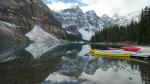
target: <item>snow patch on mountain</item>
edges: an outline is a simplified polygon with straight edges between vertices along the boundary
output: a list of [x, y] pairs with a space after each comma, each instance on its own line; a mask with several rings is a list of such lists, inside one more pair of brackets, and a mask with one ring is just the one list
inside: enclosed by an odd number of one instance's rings
[[91, 31], [87, 31], [84, 29], [79, 29], [79, 31], [81, 34], [83, 39], [89, 41], [91, 40], [91, 38], [94, 34], [95, 33]]
[[6, 22], [0, 20], [0, 29], [4, 30], [2, 31], [10, 32], [11, 33], [15, 31], [16, 25]]
[[38, 43], [43, 42], [59, 42], [61, 41], [52, 35], [53, 34], [48, 33], [39, 26], [38, 25], [34, 25], [36, 26], [32, 29], [34, 30], [32, 30], [26, 34], [24, 35], [27, 36], [31, 41], [36, 42], [40, 42]]
[[16, 25], [6, 22], [2, 21], [1, 22], [11, 27], [16, 27]]

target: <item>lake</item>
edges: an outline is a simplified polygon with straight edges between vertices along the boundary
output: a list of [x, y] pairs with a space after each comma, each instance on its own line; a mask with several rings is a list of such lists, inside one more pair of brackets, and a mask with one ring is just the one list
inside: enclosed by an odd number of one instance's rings
[[57, 44], [43, 43], [32, 43], [32, 44], [19, 47], [16, 45], [4, 45], [0, 47], [0, 84], [150, 84], [150, 63], [148, 60], [142, 59], [137, 59], [111, 58], [96, 58], [92, 57], [87, 54], [89, 50], [94, 49], [100, 49], [105, 50], [109, 47], [119, 47], [117, 46], [104, 45], [94, 44], [81, 44], [73, 43], [63, 44], [55, 43]]

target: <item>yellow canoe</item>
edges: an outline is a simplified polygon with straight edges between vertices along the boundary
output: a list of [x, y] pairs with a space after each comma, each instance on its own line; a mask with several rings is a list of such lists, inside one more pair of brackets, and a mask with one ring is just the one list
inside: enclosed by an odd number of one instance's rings
[[95, 50], [91, 50], [90, 49], [89, 54], [93, 55], [97, 57], [130, 57], [131, 55], [131, 53], [120, 53], [110, 52], [106, 52]]

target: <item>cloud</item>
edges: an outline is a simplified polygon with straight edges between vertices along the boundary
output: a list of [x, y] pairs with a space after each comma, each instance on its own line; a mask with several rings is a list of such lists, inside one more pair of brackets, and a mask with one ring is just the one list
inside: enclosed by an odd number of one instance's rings
[[78, 5], [78, 3], [66, 3], [59, 1], [60, 2], [56, 2], [48, 3], [47, 5], [49, 8], [55, 11], [58, 11], [69, 8], [74, 5]]
[[109, 14], [107, 15], [111, 16], [116, 13], [120, 14], [121, 15], [125, 15], [129, 13], [136, 12], [134, 11], [139, 11], [145, 7], [145, 6], [149, 6], [150, 5], [150, 1], [148, 0], [78, 0], [79, 3], [87, 4], [85, 5], [81, 5], [77, 3], [73, 2], [69, 2], [69, 0], [68, 0], [67, 4], [66, 2], [67, 0], [64, 2], [61, 0], [49, 0], [52, 2], [47, 4], [52, 10], [53, 10], [57, 11], [68, 8], [74, 5], [80, 5], [81, 9], [83, 9], [84, 12], [89, 10], [93, 10], [100, 16], [104, 14]]
[[111, 7], [110, 3], [106, 2], [106, 0], [101, 0], [101, 2], [97, 0], [83, 0], [81, 1], [87, 4], [87, 6], [83, 6], [80, 8], [82, 8], [84, 12], [89, 10], [93, 10], [100, 16], [104, 14], [106, 14], [111, 15], [113, 12], [112, 5]]
[[148, 5], [150, 5], [150, 1], [148, 0], [82, 0], [80, 1], [87, 4], [87, 6], [82, 6], [82, 8], [84, 11], [91, 10], [95, 10], [98, 15], [100, 16], [104, 14], [107, 14], [111, 16], [116, 13], [120, 14], [121, 15], [125, 15], [132, 12], [139, 11], [143, 8]]

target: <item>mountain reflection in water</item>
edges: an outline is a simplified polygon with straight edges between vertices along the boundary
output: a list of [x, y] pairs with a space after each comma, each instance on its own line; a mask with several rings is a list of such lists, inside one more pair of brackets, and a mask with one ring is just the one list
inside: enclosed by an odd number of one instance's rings
[[[148, 84], [150, 80], [150, 65], [148, 62], [147, 64], [135, 61], [130, 60], [130, 61], [126, 60], [111, 58], [95, 58], [87, 55], [87, 52], [92, 49], [107, 49], [108, 46], [104, 45], [88, 44], [59, 44], [39, 43], [33, 43], [28, 46], [24, 48], [17, 50], [17, 49], [10, 46], [10, 48], [6, 47], [6, 49], [0, 50], [1, 51], [0, 56], [0, 84], [40, 84], [38, 83], [45, 84], [143, 84]], [[12, 59], [9, 58], [14, 58]]]
[[27, 51], [32, 54], [32, 55], [35, 59], [40, 57], [41, 56], [45, 53], [51, 50], [54, 50], [52, 49], [60, 45], [59, 43], [52, 44], [46, 43], [33, 43], [31, 44], [26, 48], [24, 49]]

